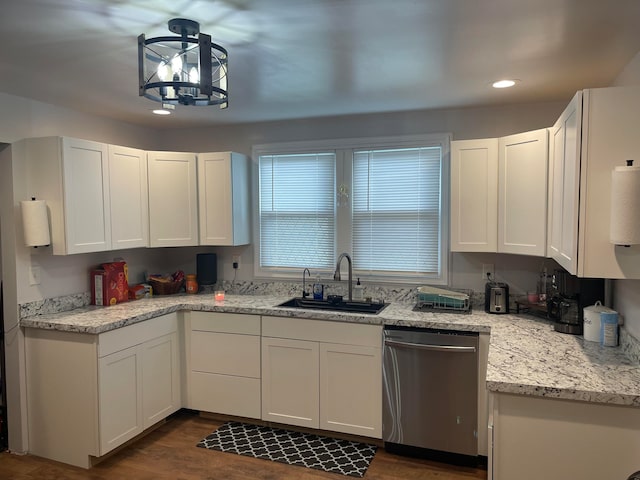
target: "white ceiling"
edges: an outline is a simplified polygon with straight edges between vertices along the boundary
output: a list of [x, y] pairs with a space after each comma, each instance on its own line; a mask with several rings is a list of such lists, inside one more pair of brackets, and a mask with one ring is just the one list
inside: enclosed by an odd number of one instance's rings
[[[568, 99], [579, 88], [607, 86], [640, 49], [640, 0], [173, 0], [2, 0], [0, 11], [0, 91], [134, 123], [152, 126], [185, 126], [289, 119], [346, 114], [558, 100]], [[201, 23], [201, 29], [229, 51], [229, 109], [220, 111], [217, 107], [178, 107], [173, 116], [161, 118], [150, 113], [155, 103], [138, 96], [137, 37], [142, 32], [148, 37], [168, 35], [167, 20], [177, 17], [190, 18]], [[504, 76], [522, 80], [514, 89], [492, 90], [491, 82]]]

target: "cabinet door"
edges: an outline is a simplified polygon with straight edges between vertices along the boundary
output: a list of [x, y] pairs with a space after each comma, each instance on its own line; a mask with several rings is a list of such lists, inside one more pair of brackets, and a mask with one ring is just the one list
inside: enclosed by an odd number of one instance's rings
[[105, 144], [69, 138], [62, 138], [62, 151], [65, 235], [66, 239], [66, 252], [53, 252], [70, 254], [102, 251], [111, 249], [111, 235], [107, 148]]
[[111, 246], [112, 250], [141, 247], [147, 247], [149, 243], [149, 221], [146, 153], [144, 151], [130, 148], [110, 145], [108, 149], [109, 155], [109, 175], [110, 197], [111, 227]]
[[312, 428], [319, 428], [319, 344], [315, 342], [275, 338], [262, 337], [262, 419], [269, 421]]
[[[640, 161], [640, 136], [637, 131], [640, 120], [640, 86], [589, 89], [583, 92], [583, 113], [580, 176], [578, 254], [578, 276], [592, 278], [623, 279], [640, 279], [640, 244], [627, 247], [611, 244], [610, 239], [611, 205], [611, 179], [612, 171], [615, 167], [624, 166], [626, 159], [635, 159], [635, 167]], [[634, 212], [637, 219], [639, 212]]]
[[320, 428], [328, 430], [377, 438], [381, 438], [382, 410], [382, 372], [380, 348], [320, 343]]
[[493, 394], [493, 427], [494, 437], [492, 471], [494, 480], [507, 480], [574, 479], [587, 480], [618, 479], [625, 480], [634, 472], [640, 470], [638, 451], [640, 447], [640, 409], [623, 406], [571, 401], [550, 398], [508, 394]]
[[538, 256], [546, 256], [547, 197], [548, 137], [545, 129], [499, 138], [498, 217], [498, 252]]
[[142, 396], [142, 365], [138, 347], [134, 346], [98, 359], [98, 366], [99, 431], [100, 435], [100, 456], [134, 437], [143, 431]]
[[198, 244], [197, 205], [196, 161], [195, 154], [187, 153], [163, 152], [148, 152], [149, 217], [150, 247], [180, 246], [194, 246]]
[[198, 155], [198, 180], [200, 245], [240, 245], [249, 243], [249, 171], [249, 162], [245, 155], [229, 152], [203, 153]]
[[478, 140], [451, 141], [451, 251], [466, 252], [497, 252], [498, 170], [498, 139], [478, 139]]
[[180, 381], [179, 354], [178, 337], [175, 332], [146, 342], [141, 345], [142, 367], [143, 429], [149, 427], [181, 408]]
[[[190, 353], [190, 383], [188, 404], [189, 408], [211, 412], [253, 418], [261, 418], [260, 399], [260, 378], [261, 372], [260, 335], [253, 335], [193, 330], [191, 334]], [[223, 331], [232, 325], [227, 321], [230, 315], [240, 317], [236, 319], [241, 331], [255, 322], [253, 318], [235, 314], [220, 314], [199, 312], [192, 312], [192, 328], [198, 324], [202, 327], [213, 328], [219, 325]], [[203, 322], [194, 322], [194, 313], [199, 313]], [[205, 324], [207, 316], [209, 325]], [[241, 322], [246, 319], [250, 322]], [[257, 326], [259, 334], [259, 322]]]
[[548, 250], [547, 255], [553, 259], [571, 274], [577, 274], [578, 221], [580, 171], [580, 156], [582, 113], [582, 92], [578, 92], [549, 132], [550, 137], [549, 148], [549, 193]]

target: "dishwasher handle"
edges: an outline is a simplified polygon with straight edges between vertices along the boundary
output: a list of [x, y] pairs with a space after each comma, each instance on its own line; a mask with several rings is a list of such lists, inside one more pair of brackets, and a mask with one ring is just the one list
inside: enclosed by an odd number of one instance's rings
[[405, 342], [385, 339], [383, 344], [394, 347], [408, 348], [432, 351], [446, 352], [476, 353], [476, 346], [463, 346], [443, 345], [425, 344]]

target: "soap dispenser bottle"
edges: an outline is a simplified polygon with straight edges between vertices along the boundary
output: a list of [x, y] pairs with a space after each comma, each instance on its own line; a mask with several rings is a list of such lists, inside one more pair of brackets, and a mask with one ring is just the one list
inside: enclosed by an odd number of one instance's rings
[[323, 300], [324, 294], [324, 286], [321, 282], [321, 279], [319, 274], [318, 276], [317, 274], [315, 283], [313, 285], [313, 299], [316, 300]]
[[358, 276], [357, 281], [357, 282], [354, 288], [353, 293], [353, 300], [355, 300], [362, 301], [364, 297], [363, 291], [363, 287], [360, 281], [359, 277]]

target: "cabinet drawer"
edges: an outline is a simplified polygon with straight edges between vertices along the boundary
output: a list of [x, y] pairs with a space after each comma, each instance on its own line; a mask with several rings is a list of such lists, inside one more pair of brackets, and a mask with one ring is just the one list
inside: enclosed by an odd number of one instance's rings
[[193, 331], [191, 335], [191, 370], [195, 371], [256, 378], [260, 378], [260, 336], [244, 335], [210, 332]]
[[260, 380], [251, 378], [239, 377], [198, 372], [191, 372], [190, 385], [191, 383], [189, 408], [210, 412], [252, 418], [260, 418], [261, 411], [260, 402]]
[[382, 326], [376, 325], [348, 323], [284, 317], [263, 317], [263, 328], [262, 335], [266, 337], [272, 337], [294, 339], [332, 343], [381, 347]]
[[234, 333], [252, 335], [260, 335], [260, 316], [256, 315], [219, 313], [211, 312], [191, 312], [191, 330], [227, 333]]
[[146, 341], [166, 335], [177, 331], [178, 318], [178, 314], [174, 312], [144, 321], [136, 324], [99, 334], [98, 339], [98, 357], [102, 357], [109, 354], [140, 344]]

